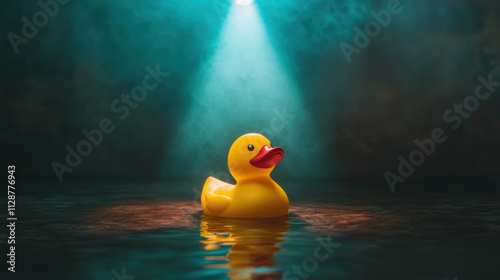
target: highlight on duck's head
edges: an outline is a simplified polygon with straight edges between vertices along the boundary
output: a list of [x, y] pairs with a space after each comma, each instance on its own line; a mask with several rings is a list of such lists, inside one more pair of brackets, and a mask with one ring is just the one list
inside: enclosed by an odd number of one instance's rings
[[279, 147], [273, 148], [272, 147], [269, 140], [261, 134], [253, 133], [249, 133], [238, 138], [231, 147], [228, 156], [228, 164], [230, 172], [237, 181], [240, 180], [269, 176], [275, 165], [283, 159], [284, 153], [283, 149]]

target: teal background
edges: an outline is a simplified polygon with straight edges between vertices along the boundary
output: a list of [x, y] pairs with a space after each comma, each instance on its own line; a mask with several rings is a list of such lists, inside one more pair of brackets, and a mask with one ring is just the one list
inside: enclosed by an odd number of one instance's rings
[[[11, 33], [22, 34], [23, 16], [31, 20], [41, 7], [33, 1], [0, 1], [0, 68], [0, 168], [15, 164], [16, 232], [16, 275], [4, 270], [0, 279], [117, 279], [123, 272], [137, 280], [158, 279], [300, 279], [288, 271], [314, 256], [318, 238], [330, 238], [341, 246], [307, 276], [311, 279], [389, 279], [393, 280], [500, 279], [499, 231], [500, 119], [498, 89], [455, 131], [443, 119], [443, 113], [475, 92], [479, 76], [486, 77], [499, 64], [500, 38], [500, 1], [488, 0], [401, 1], [402, 11], [348, 63], [339, 46], [343, 43], [354, 44], [355, 28], [362, 28], [374, 19], [370, 12], [386, 9], [388, 1], [348, 0], [255, 0], [253, 6], [236, 6], [229, 0], [68, 1], [16, 54], [8, 38]], [[285, 191], [290, 201], [290, 214], [275, 220], [219, 219], [203, 215], [199, 202], [204, 180], [210, 175], [232, 182], [226, 163], [228, 150], [236, 137], [249, 132], [261, 132], [286, 153], [271, 175]], [[448, 139], [392, 193], [383, 175], [386, 170], [397, 173], [400, 155], [406, 158], [416, 147], [413, 140], [429, 138], [435, 127], [445, 129]], [[76, 148], [85, 138], [81, 131], [96, 129], [105, 117], [113, 122], [114, 130], [60, 182], [50, 164], [66, 164], [66, 147]], [[143, 77], [157, 67], [170, 74], [124, 117], [110, 106], [143, 82]], [[8, 254], [6, 224], [0, 226], [0, 254]], [[8, 216], [5, 203], [0, 219]], [[500, 80], [498, 70], [493, 80]]]
[[[64, 180], [97, 179], [125, 180], [182, 177], [200, 177], [227, 172], [226, 154], [234, 139], [245, 133], [261, 131], [272, 139], [272, 144], [285, 148], [285, 159], [272, 174], [276, 177], [303, 177], [370, 178], [384, 183], [383, 171], [397, 171], [398, 155], [406, 157], [415, 147], [412, 141], [429, 137], [434, 128], [442, 126], [450, 136], [411, 178], [499, 178], [499, 98], [495, 93], [455, 132], [442, 119], [443, 112], [475, 90], [478, 75], [486, 76], [497, 64], [500, 47], [498, 4], [494, 1], [401, 1], [402, 13], [393, 16], [389, 25], [348, 63], [339, 46], [343, 41], [353, 45], [355, 27], [363, 28], [373, 18], [370, 12], [385, 9], [388, 1], [255, 1], [256, 13], [251, 17], [237, 16], [230, 20], [231, 1], [70, 1], [27, 43], [20, 45], [16, 55], [6, 35], [10, 32], [21, 34], [22, 16], [30, 18], [41, 8], [33, 1], [2, 3], [1, 81], [2, 147], [2, 162], [16, 164], [23, 178], [57, 180], [51, 165], [54, 161], [65, 163], [66, 144], [74, 148], [84, 137], [80, 131], [96, 128], [102, 118], [111, 118], [116, 127], [73, 172], [64, 174]], [[145, 66], [157, 66], [170, 74], [127, 118], [122, 121], [110, 108], [111, 102], [140, 83], [146, 73]], [[276, 133], [269, 133], [270, 121], [284, 111], [293, 117]]]

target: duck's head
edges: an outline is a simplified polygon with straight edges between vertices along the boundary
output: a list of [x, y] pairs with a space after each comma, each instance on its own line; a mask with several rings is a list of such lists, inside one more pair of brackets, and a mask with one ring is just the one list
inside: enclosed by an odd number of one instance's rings
[[275, 165], [283, 159], [284, 153], [283, 149], [278, 147], [272, 148], [269, 140], [261, 134], [253, 133], [249, 133], [238, 138], [233, 144], [230, 149], [228, 157], [228, 163], [229, 169], [234, 178], [238, 181], [252, 178], [256, 178], [269, 176]]

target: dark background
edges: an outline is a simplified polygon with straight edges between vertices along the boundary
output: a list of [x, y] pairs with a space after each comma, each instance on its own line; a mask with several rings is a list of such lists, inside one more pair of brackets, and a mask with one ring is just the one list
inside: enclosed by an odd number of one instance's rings
[[[308, 279], [500, 279], [498, 181], [500, 174], [500, 86], [455, 130], [443, 118], [443, 113], [475, 92], [479, 75], [486, 78], [500, 63], [500, 0], [401, 0], [401, 13], [391, 15], [391, 21], [348, 63], [340, 44], [354, 44], [355, 28], [363, 28], [374, 19], [370, 12], [385, 10], [389, 1], [255, 0], [253, 6], [231, 5], [232, 0], [116, 0], [69, 1], [15, 53], [8, 36], [22, 35], [23, 16], [30, 20], [42, 9], [36, 1], [0, 1], [0, 54], [0, 169], [15, 164], [16, 273], [0, 279], [118, 279], [115, 273], [125, 271], [138, 279], [226, 279], [230, 273], [243, 272], [242, 279], [277, 279], [315, 254], [319, 237], [330, 237], [341, 245]], [[201, 213], [200, 192], [208, 175], [232, 182], [227, 166], [227, 154], [234, 139], [247, 132], [261, 132], [286, 153], [271, 175], [289, 196], [290, 212], [281, 222], [237, 219], [213, 219]], [[417, 148], [414, 141], [430, 138], [434, 129], [443, 128], [448, 138], [392, 193], [383, 175], [386, 170], [398, 175], [399, 155], [406, 159]], [[66, 165], [66, 146], [75, 149], [85, 138], [81, 130], [94, 130], [108, 117], [116, 128], [59, 182], [51, 164]], [[129, 94], [156, 65], [169, 75], [124, 119], [109, 106], [123, 94]], [[7, 231], [0, 231], [1, 254], [8, 254]], [[499, 69], [492, 79], [500, 82]]]
[[[50, 163], [57, 161], [64, 164], [67, 144], [73, 147], [83, 138], [81, 129], [95, 129], [102, 118], [111, 117], [116, 127], [73, 172], [64, 174], [64, 180], [95, 179], [125, 180], [182, 177], [201, 177], [226, 171], [226, 153], [235, 138], [247, 132], [257, 132], [266, 127], [267, 115], [246, 115], [236, 122], [234, 104], [225, 104], [229, 118], [210, 120], [210, 113], [198, 112], [206, 122], [202, 127], [191, 129], [184, 142], [179, 132], [198, 96], [193, 89], [203, 68], [216, 53], [218, 38], [229, 6], [226, 1], [70, 1], [26, 44], [21, 44], [16, 55], [6, 35], [10, 32], [21, 34], [23, 15], [30, 19], [40, 8], [35, 1], [4, 1], [0, 6], [2, 11], [0, 96], [2, 127], [0, 140], [2, 165], [15, 164], [20, 178], [58, 182]], [[455, 132], [443, 120], [443, 112], [474, 92], [479, 74], [485, 77], [498, 65], [500, 46], [500, 1], [400, 1], [404, 9], [348, 64], [339, 46], [342, 41], [353, 45], [354, 27], [362, 27], [373, 18], [369, 12], [384, 9], [387, 2], [359, 0], [350, 1], [258, 1], [259, 12], [275, 50], [287, 64], [286, 68], [300, 95], [303, 111], [288, 111], [299, 117], [306, 111], [314, 134], [300, 132], [300, 127], [291, 122], [286, 133], [274, 135], [273, 146], [283, 146], [288, 155], [273, 174], [277, 177], [305, 177], [372, 178], [385, 184], [383, 173], [387, 170], [396, 173], [400, 155], [406, 157], [415, 147], [414, 140], [428, 138], [435, 127], [443, 127], [450, 137], [418, 168], [409, 180], [432, 178], [497, 178], [500, 174], [500, 99], [495, 91]], [[127, 93], [143, 79], [145, 67], [158, 65], [170, 75], [122, 122], [110, 110], [110, 104], [123, 93]], [[248, 80], [246, 96], [252, 96], [252, 77]], [[217, 127], [225, 133], [207, 134], [211, 127]]]

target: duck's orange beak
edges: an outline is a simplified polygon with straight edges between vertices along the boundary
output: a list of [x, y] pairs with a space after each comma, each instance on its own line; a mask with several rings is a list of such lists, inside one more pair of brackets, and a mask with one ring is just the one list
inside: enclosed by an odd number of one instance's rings
[[250, 160], [250, 162], [254, 167], [263, 168], [268, 168], [272, 167], [282, 160], [284, 156], [284, 152], [282, 148], [278, 147], [272, 148], [270, 146], [264, 145], [259, 152], [255, 157]]

